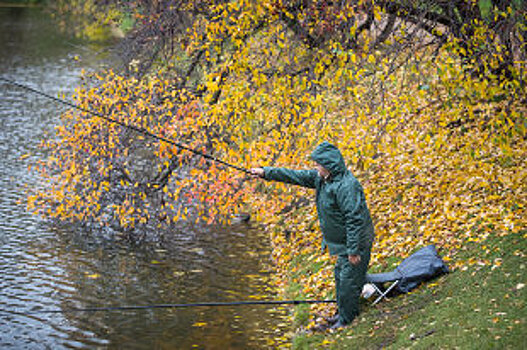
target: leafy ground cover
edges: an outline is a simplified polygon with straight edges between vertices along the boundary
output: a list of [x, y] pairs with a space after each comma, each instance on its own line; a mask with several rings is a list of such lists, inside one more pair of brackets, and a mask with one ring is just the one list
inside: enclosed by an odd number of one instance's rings
[[[316, 332], [300, 331], [293, 341], [293, 348], [300, 349], [325, 348], [342, 349], [399, 349], [404, 348], [427, 349], [477, 349], [521, 349], [527, 346], [525, 335], [525, 307], [526, 231], [502, 237], [491, 237], [483, 242], [473, 242], [464, 247], [459, 253], [456, 260], [464, 262], [463, 267], [456, 268], [449, 274], [424, 284], [409, 294], [396, 296], [375, 306], [367, 302], [363, 306], [363, 311], [357, 320], [348, 328], [341, 331]], [[295, 314], [296, 326], [300, 329], [307, 327], [312, 320], [309, 315], [309, 307], [299, 307]], [[299, 258], [296, 262], [303, 266], [301, 273], [318, 269], [318, 265]], [[288, 291], [293, 294], [297, 292], [294, 287]]]

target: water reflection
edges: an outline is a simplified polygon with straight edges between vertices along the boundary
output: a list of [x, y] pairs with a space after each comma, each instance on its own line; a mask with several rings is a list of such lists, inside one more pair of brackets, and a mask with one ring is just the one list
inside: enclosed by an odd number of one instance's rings
[[[0, 310], [32, 310], [115, 305], [136, 305], [246, 300], [252, 298], [272, 298], [272, 290], [268, 281], [272, 268], [269, 263], [269, 246], [267, 236], [260, 230], [243, 225], [205, 231], [193, 229], [183, 232], [173, 232], [163, 244], [138, 247], [92, 239], [81, 232], [63, 227], [52, 227], [26, 212], [20, 200], [24, 198], [26, 188], [46, 188], [40, 179], [26, 167], [45, 157], [38, 149], [39, 140], [56, 125], [62, 107], [44, 99], [0, 84], [0, 189]], [[0, 312], [0, 348], [89, 348], [106, 347], [171, 349], [178, 348], [234, 349], [265, 348], [266, 336], [275, 336], [283, 331], [276, 327], [285, 311], [261, 306], [239, 306], [235, 307], [168, 309], [83, 313], [19, 315]], [[54, 95], [61, 93], [69, 94], [77, 83], [81, 68], [96, 67], [100, 60], [81, 48], [83, 43], [69, 44], [72, 40], [56, 32], [45, 16], [36, 9], [0, 9], [0, 47], [4, 48], [0, 55], [0, 74]], [[80, 63], [70, 57], [81, 56]]]

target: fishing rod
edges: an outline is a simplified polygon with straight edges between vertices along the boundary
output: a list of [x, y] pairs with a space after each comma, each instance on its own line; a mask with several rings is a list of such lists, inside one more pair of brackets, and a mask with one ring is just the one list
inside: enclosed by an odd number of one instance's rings
[[[246, 301], [224, 302], [206, 302], [182, 304], [165, 304], [141, 305], [78, 308], [25, 311], [20, 311], [0, 309], [0, 313], [5, 313], [21, 315], [52, 314], [60, 313], [83, 312], [97, 312], [106, 311], [129, 310], [161, 309], [170, 308], [207, 307], [231, 306], [250, 305], [292, 305], [307, 304], [336, 303], [336, 300], [271, 300], [267, 301]], [[248, 169], [237, 166], [170, 139], [156, 135], [142, 128], [132, 125], [126, 123], [89, 109], [84, 108], [78, 105], [56, 97], [9, 79], [0, 76], [0, 80], [13, 86], [18, 87], [65, 105], [95, 116], [110, 122], [130, 129], [157, 140], [162, 141], [175, 146], [181, 149], [191, 152], [204, 158], [252, 175]]]
[[157, 140], [165, 142], [172, 145], [200, 156], [208, 160], [216, 162], [243, 172], [251, 174], [249, 170], [229, 163], [220, 159], [170, 139], [156, 135], [142, 128], [126, 123], [89, 109], [84, 108], [78, 105], [56, 97], [9, 79], [0, 76], [0, 80], [11, 85], [24, 89], [31, 92], [45, 97], [54, 101], [93, 115], [110, 122], [130, 129]]
[[[180, 304], [131, 305], [127, 306], [92, 307], [86, 308], [51, 309], [47, 310], [23, 311], [0, 309], [0, 313], [6, 313], [20, 315], [53, 314], [61, 313], [82, 312], [93, 312], [127, 310], [161, 309], [172, 308], [205, 307], [237, 306], [244, 305], [292, 305], [307, 304], [336, 303], [336, 300], [270, 300], [266, 301], [246, 301], [224, 302], [207, 302]], [[237, 166], [170, 139], [156, 135], [144, 129], [115, 119], [108, 116], [56, 97], [9, 79], [0, 76], [0, 80], [6, 83], [45, 97], [54, 101], [100, 118], [112, 123], [125, 127], [157, 140], [162, 141], [210, 160], [252, 175], [248, 169]]]
[[42, 310], [28, 311], [0, 310], [0, 312], [19, 315], [53, 314], [62, 313], [60, 314], [76, 312], [91, 312], [133, 310], [158, 309], [175, 308], [202, 307], [236, 306], [245, 305], [290, 305], [309, 304], [332, 303], [336, 303], [336, 300], [270, 300], [266, 301], [246, 301], [224, 302], [205, 302], [181, 304], [164, 304], [142, 305], [117, 306], [101, 307], [78, 308], [56, 309]]

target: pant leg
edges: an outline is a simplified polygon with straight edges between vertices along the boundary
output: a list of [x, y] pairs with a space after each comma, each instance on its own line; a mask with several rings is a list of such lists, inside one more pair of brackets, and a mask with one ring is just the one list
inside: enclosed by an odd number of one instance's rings
[[338, 284], [336, 286], [336, 294], [338, 295], [337, 302], [339, 317], [339, 321], [344, 324], [351, 323], [358, 314], [359, 312], [358, 297], [356, 292], [357, 286], [354, 276], [356, 272], [353, 266], [349, 262], [347, 255], [343, 255], [338, 257], [337, 263], [339, 275], [337, 280]]
[[368, 268], [370, 257], [370, 251], [368, 250], [361, 254], [361, 262], [357, 265], [351, 265], [346, 254], [338, 257], [337, 264], [338, 268], [335, 268], [335, 273], [340, 275], [335, 277], [336, 281], [337, 295], [337, 302], [340, 322], [344, 324], [348, 324], [352, 322], [354, 318], [358, 316], [359, 312], [359, 300], [366, 278], [367, 266]]

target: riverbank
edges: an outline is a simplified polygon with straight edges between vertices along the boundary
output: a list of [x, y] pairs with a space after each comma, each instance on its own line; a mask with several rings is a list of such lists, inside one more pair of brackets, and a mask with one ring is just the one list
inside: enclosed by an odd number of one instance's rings
[[[526, 236], [527, 230], [519, 233], [503, 236], [493, 236], [484, 241], [468, 243], [456, 257], [456, 262], [450, 262], [451, 273], [423, 285], [409, 294], [397, 296], [373, 306], [364, 302], [362, 314], [350, 327], [340, 331], [323, 333], [301, 332], [293, 339], [293, 349], [331, 348], [336, 349], [398, 349], [407, 348], [428, 349], [432, 348], [441, 349], [461, 348], [466, 349], [488, 348], [515, 349], [525, 348], [527, 344], [525, 337], [525, 302], [526, 298], [525, 277]], [[300, 329], [307, 327], [312, 320], [308, 313], [308, 308], [298, 306], [295, 321]], [[301, 274], [318, 269], [317, 263], [304, 259], [298, 259], [293, 266]], [[294, 293], [300, 298], [302, 293]], [[294, 278], [295, 272], [290, 275]]]

